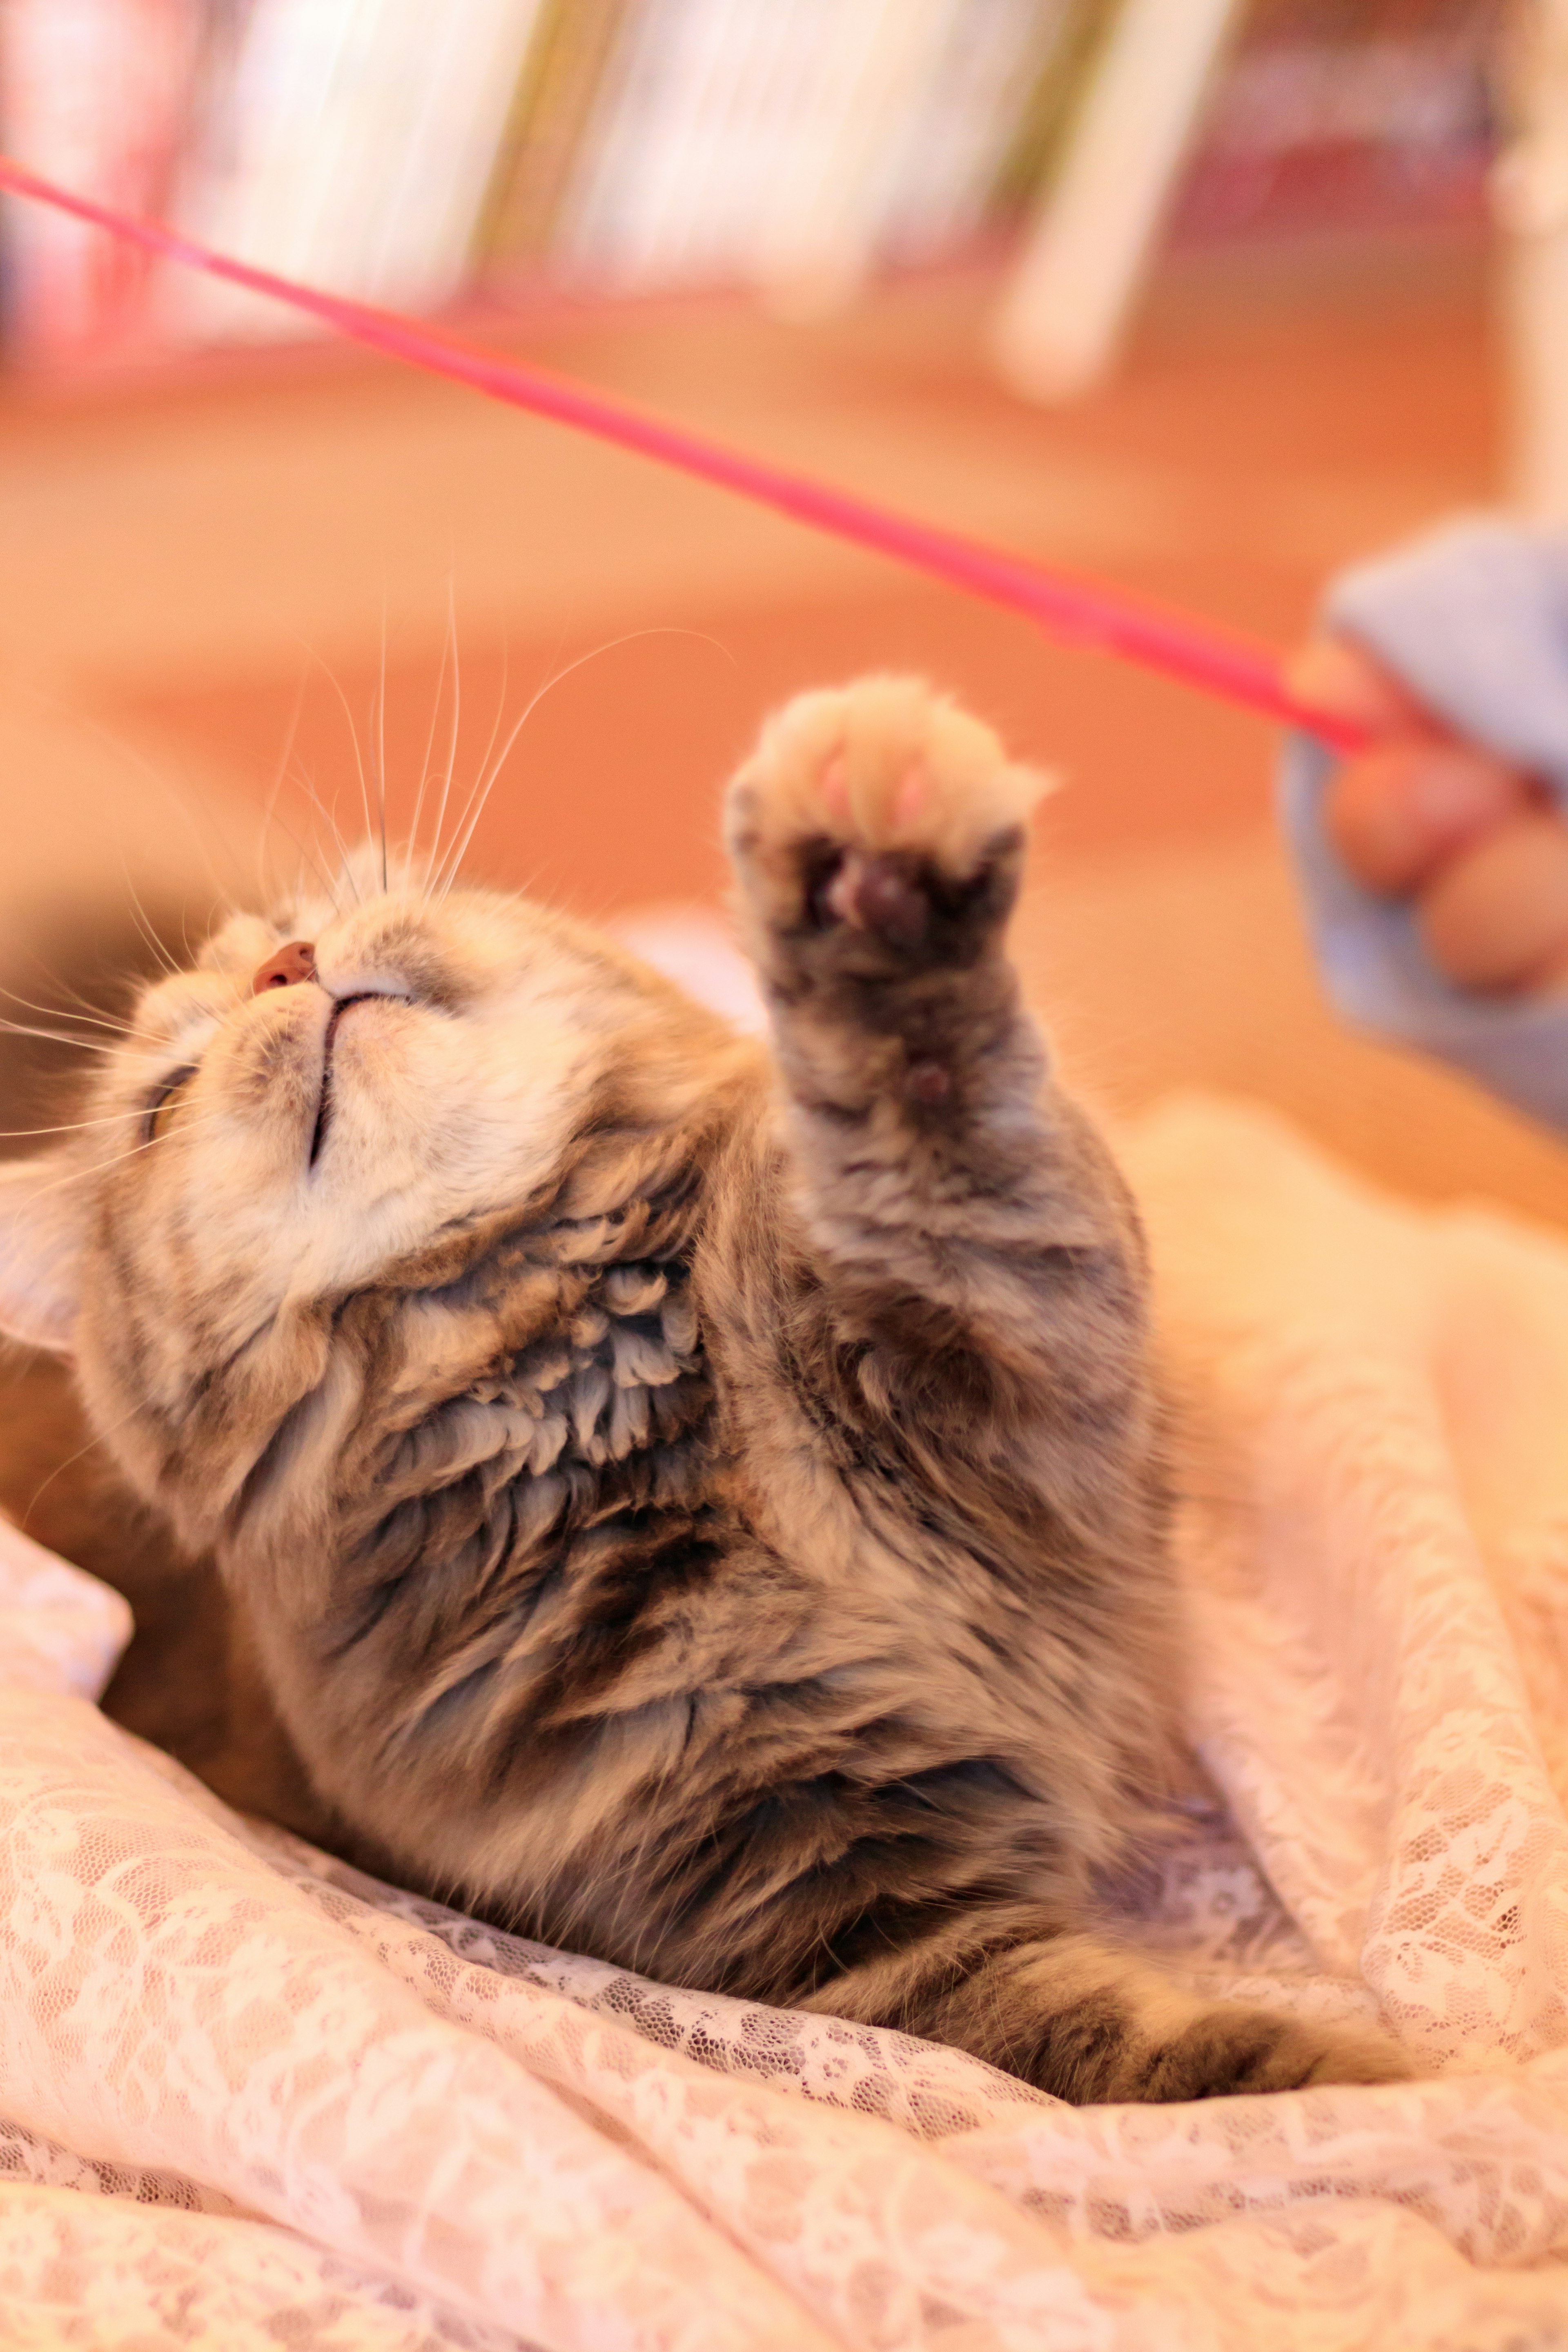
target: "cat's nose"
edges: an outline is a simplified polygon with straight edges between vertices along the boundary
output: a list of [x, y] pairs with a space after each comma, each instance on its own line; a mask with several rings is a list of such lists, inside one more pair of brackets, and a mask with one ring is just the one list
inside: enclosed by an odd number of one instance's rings
[[316, 966], [313, 943], [294, 940], [282, 946], [259, 966], [251, 982], [251, 992], [254, 996], [268, 990], [290, 986], [315, 979]]

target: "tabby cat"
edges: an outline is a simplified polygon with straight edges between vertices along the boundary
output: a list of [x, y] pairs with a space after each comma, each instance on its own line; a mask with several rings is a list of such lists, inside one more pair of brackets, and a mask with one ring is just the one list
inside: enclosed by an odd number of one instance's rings
[[1004, 946], [1037, 783], [979, 722], [915, 680], [879, 677], [798, 698], [773, 719], [729, 789], [726, 824], [745, 938], [771, 1013], [771, 1047], [742, 1039], [599, 935], [525, 900], [346, 868], [342, 901], [227, 920], [189, 970], [148, 985], [70, 1148], [0, 1171], [0, 1319], [69, 1357], [104, 1445], [187, 1548], [211, 1548], [264, 1690], [301, 1765], [296, 1820], [368, 1865], [523, 1931], [673, 1981], [894, 2026], [957, 2044], [1070, 2100], [1172, 2100], [1402, 2073], [1392, 2043], [1187, 1995], [1092, 1928], [1092, 1899], [1159, 1804], [1178, 1654], [1141, 1236], [1125, 1189], [1096, 1133], [1055, 1083]]

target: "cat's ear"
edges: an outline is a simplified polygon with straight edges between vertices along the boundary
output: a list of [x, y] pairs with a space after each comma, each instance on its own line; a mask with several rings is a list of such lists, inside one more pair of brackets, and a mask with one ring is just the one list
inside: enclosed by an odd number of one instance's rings
[[0, 1166], [0, 1333], [60, 1354], [69, 1354], [79, 1300], [79, 1238], [75, 1222], [74, 1192], [61, 1163], [53, 1154]]

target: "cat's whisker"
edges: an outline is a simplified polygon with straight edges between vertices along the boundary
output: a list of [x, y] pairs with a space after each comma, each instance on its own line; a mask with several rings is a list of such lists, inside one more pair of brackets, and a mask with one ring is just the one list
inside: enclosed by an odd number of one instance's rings
[[5, 1019], [0, 1019], [0, 1034], [32, 1038], [55, 1045], [69, 1047], [107, 1055], [120, 1049], [107, 1043], [17, 1023]]
[[[450, 623], [447, 635], [443, 640], [441, 656], [426, 741], [419, 769], [419, 779], [413, 814], [408, 831], [409, 850], [411, 865], [419, 854], [419, 831], [429, 780], [432, 756], [440, 713], [452, 635]], [[450, 603], [452, 583], [448, 577], [448, 598]]]
[[86, 1163], [80, 1168], [68, 1172], [54, 1184], [41, 1187], [34, 1198], [44, 1197], [66, 1186], [106, 1174], [110, 1171], [153, 1150], [189, 1137], [222, 1121], [228, 1115], [226, 1109], [218, 1109], [196, 1118], [184, 1117], [174, 1126], [123, 1152]]
[[180, 968], [159, 938], [137, 890], [128, 865], [122, 860], [122, 870], [132, 908], [133, 924], [152, 951], [157, 963], [170, 975], [177, 973]]
[[[472, 836], [495, 783], [527, 720], [553, 685], [585, 660], [594, 657], [591, 652], [549, 676], [531, 698], [507, 735], [499, 753], [488, 770], [483, 763], [455, 830], [452, 848], [432, 877], [432, 889], [442, 899], [447, 895], [456, 879]], [[595, 647], [592, 652], [604, 651], [609, 647]]]
[[267, 837], [277, 816], [278, 802], [293, 763], [308, 682], [308, 664], [301, 668], [288, 724], [264, 809], [261, 830], [258, 844], [256, 875], [258, 898], [265, 902], [270, 895], [267, 887], [266, 872]]
[[[89, 1021], [94, 1026], [111, 1030], [118, 1034], [135, 1034], [133, 1024], [115, 1018], [100, 1006], [92, 1005], [78, 995], [78, 1002], [85, 1008], [80, 1012], [70, 1012], [61, 1004], [42, 1003], [27, 998], [11, 988], [0, 986], [0, 996], [46, 1018], [66, 1018]], [[65, 993], [77, 994], [75, 991], [66, 990]]]
[[96, 1116], [81, 1120], [25, 1129], [0, 1129], [0, 1140], [8, 1141], [79, 1132], [84, 1129], [143, 1118], [146, 1115], [144, 1107], [138, 1106], [122, 1110]]
[[28, 1037], [51, 1045], [107, 1055], [128, 1050], [127, 1041], [111, 1042], [80, 1035], [68, 1031], [41, 1027], [36, 1024], [20, 1023], [0, 1015], [0, 1034]]
[[[45, 966], [45, 974], [58, 995], [55, 1001], [39, 1006], [15, 995], [12, 1000], [48, 1017], [68, 1021], [89, 1021], [99, 1025], [111, 1018], [101, 1003], [95, 1003], [62, 979], [51, 967]], [[128, 1037], [142, 1034], [132, 1024], [121, 1024], [121, 1034]]]
[[389, 889], [386, 809], [387, 791], [385, 726], [387, 670], [387, 621], [386, 591], [384, 578], [381, 621], [379, 680], [374, 710], [376, 735], [376, 765], [381, 862], [384, 895]]
[[77, 725], [86, 728], [136, 770], [174, 804], [212, 880], [216, 898], [225, 900], [229, 890], [215, 862], [209, 844], [197, 822], [197, 808], [210, 819], [210, 810], [181, 792], [160, 768], [107, 723], [67, 704], [57, 696], [38, 691], [38, 698]]
[[[360, 745], [358, 730], [343, 688], [330, 666], [308, 643], [303, 643], [308, 664], [317, 667], [331, 688], [342, 709], [353, 751], [367, 832], [370, 828], [368, 787]], [[334, 816], [324, 807], [305, 769], [297, 772], [315, 806], [330, 826], [339, 848], [342, 874], [353, 890], [356, 903], [363, 903], [352, 866], [352, 860]], [[339, 903], [333, 894], [334, 908]]]
[[335, 911], [342, 912], [342, 904], [332, 877], [334, 871], [340, 877], [346, 875], [353, 886], [351, 845], [336, 819], [336, 801], [329, 804], [323, 798], [309, 771], [301, 765], [296, 765], [295, 780], [306, 793], [310, 804], [329, 832], [336, 856], [335, 869], [325, 868], [312, 855], [311, 862], [330, 897]]
[[479, 765], [478, 773], [480, 777], [486, 772], [502, 727], [509, 687], [510, 649], [509, 637], [503, 632], [501, 674], [491, 727]]
[[98, 1432], [75, 1452], [55, 1465], [36, 1489], [26, 1504], [19, 1523], [25, 1531], [41, 1497], [54, 1481], [130, 1422], [142, 1408], [139, 1398], [126, 1412]]
[[[294, 767], [294, 780], [303, 790], [311, 806], [330, 832], [336, 850], [340, 872], [348, 870], [351, 859], [350, 846], [336, 821], [334, 811], [322, 800], [308, 770], [302, 764]], [[329, 871], [286, 820], [279, 819], [289, 836], [311, 866], [336, 912], [342, 913], [342, 905]]]
[[469, 797], [458, 829], [452, 852], [441, 862], [439, 897], [444, 898], [452, 887], [492, 791], [522, 728], [547, 694], [576, 670], [603, 655], [638, 639], [655, 635], [703, 635], [700, 632], [658, 626], [636, 630], [595, 646], [554, 671], [534, 692], [508, 735], [494, 763]]
[[[365, 840], [370, 841], [374, 829], [370, 801], [369, 782], [360, 736], [346, 693], [335, 673], [323, 661], [321, 666], [337, 698], [349, 730], [361, 799]], [[351, 859], [345, 857], [345, 871], [358, 900], [363, 901]]]
[[147, 1040], [153, 1034], [132, 1023], [115, 1019], [96, 1009], [73, 1011], [64, 1006], [36, 1003], [9, 989], [0, 986], [0, 996], [47, 1020], [67, 1020], [89, 1025], [120, 1038]]
[[294, 892], [296, 902], [304, 896], [304, 870], [308, 865], [331, 904], [335, 913], [342, 913], [342, 908], [329, 872], [287, 821], [274, 814], [272, 821], [279, 824], [300, 853], [300, 861]]
[[[47, 1198], [65, 1189], [107, 1174], [110, 1171], [173, 1139], [173, 1133], [166, 1134], [148, 1139], [126, 1151], [103, 1160], [91, 1161], [67, 1172], [49, 1184], [38, 1187], [32, 1196], [36, 1199]], [[208, 1122], [191, 1122], [200, 1126]]]
[[[466, 838], [464, 830], [477, 799], [486, 789], [484, 782], [503, 719], [510, 672], [510, 646], [503, 637], [503, 656], [501, 680], [490, 731], [476, 773], [475, 781], [465, 800], [463, 808], [456, 823], [454, 838]], [[426, 905], [436, 877], [427, 872], [426, 898]], [[507, 747], [515, 737], [515, 729]]]
[[459, 733], [461, 707], [460, 660], [457, 634], [455, 595], [449, 583], [448, 597], [453, 678], [452, 703], [446, 766], [428, 859], [426, 898], [427, 904], [435, 877], [455, 770]]

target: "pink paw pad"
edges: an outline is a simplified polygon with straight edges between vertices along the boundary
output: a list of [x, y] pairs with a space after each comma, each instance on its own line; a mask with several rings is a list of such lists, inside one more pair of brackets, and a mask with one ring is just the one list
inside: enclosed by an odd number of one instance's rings
[[892, 811], [894, 826], [900, 831], [911, 828], [923, 811], [930, 796], [931, 778], [922, 762], [916, 761], [910, 765], [900, 781]]
[[864, 870], [862, 861], [852, 853], [847, 856], [825, 893], [825, 904], [829, 913], [837, 919], [858, 929], [863, 926], [858, 902], [858, 890]]
[[849, 818], [849, 806], [847, 765], [842, 751], [832, 755], [822, 769], [819, 778], [819, 787], [823, 800], [832, 815], [841, 823], [847, 824]]

